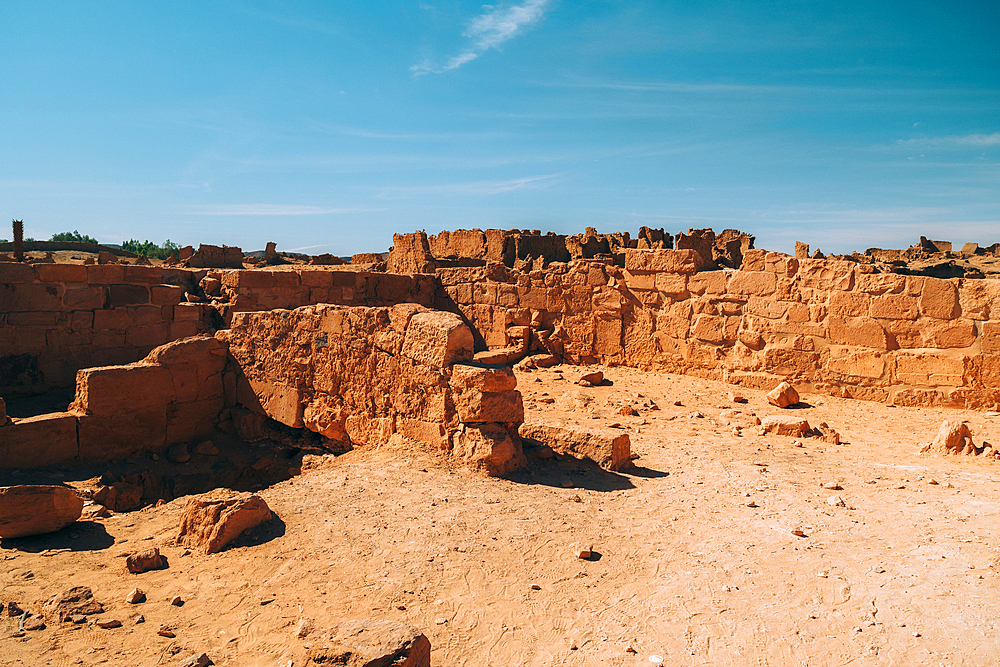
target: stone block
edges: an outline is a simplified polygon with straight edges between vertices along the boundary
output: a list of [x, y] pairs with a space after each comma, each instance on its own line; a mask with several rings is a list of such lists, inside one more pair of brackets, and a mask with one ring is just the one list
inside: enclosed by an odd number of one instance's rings
[[0, 263], [0, 284], [29, 283], [35, 281], [36, 275], [32, 265], [16, 262], [4, 261]]
[[502, 392], [513, 391], [517, 385], [517, 378], [509, 367], [502, 366], [475, 365], [459, 363], [452, 367], [451, 385], [454, 390], [460, 392], [468, 390], [473, 390], [483, 392]]
[[777, 284], [776, 274], [764, 271], [737, 271], [732, 274], [727, 290], [727, 294], [739, 296], [768, 296], [774, 294]]
[[106, 298], [105, 291], [101, 287], [87, 286], [86, 287], [68, 288], [64, 292], [62, 301], [65, 308], [75, 310], [95, 310], [105, 308]]
[[888, 346], [888, 339], [885, 331], [877, 321], [868, 317], [852, 318], [831, 317], [828, 320], [829, 341], [833, 344], [840, 345], [862, 346], [875, 349], [886, 350]]
[[879, 379], [884, 375], [886, 368], [886, 361], [882, 354], [868, 350], [859, 350], [850, 348], [832, 347], [825, 366], [828, 371], [844, 376], [859, 377], [869, 379]]
[[865, 317], [869, 315], [869, 306], [871, 298], [868, 294], [860, 292], [851, 292], [835, 291], [831, 293], [829, 300], [829, 313], [834, 316], [841, 317]]
[[896, 377], [899, 383], [911, 385], [948, 386], [959, 386], [963, 385], [964, 367], [964, 360], [960, 358], [953, 358], [938, 354], [914, 353], [901, 353], [896, 355]]
[[955, 284], [948, 280], [933, 278], [926, 278], [922, 285], [919, 302], [921, 315], [941, 319], [955, 319], [960, 313], [957, 288]]
[[875, 296], [871, 299], [869, 312], [871, 317], [883, 319], [908, 320], [915, 320], [918, 316], [919, 300], [915, 297], [902, 294], [889, 293]]
[[124, 284], [112, 284], [109, 288], [109, 292], [108, 303], [109, 307], [114, 307], [128, 305], [148, 304], [150, 301], [149, 291], [148, 287], [144, 285]]
[[525, 466], [528, 461], [523, 453], [520, 439], [516, 434], [512, 435], [504, 424], [477, 424], [466, 427], [454, 435], [452, 452], [453, 456], [475, 468], [480, 469], [492, 476], [497, 476], [507, 474]]
[[157, 406], [165, 407], [173, 398], [174, 392], [172, 379], [169, 370], [161, 366], [137, 363], [124, 366], [112, 366], [82, 369], [77, 373], [76, 396], [71, 409], [101, 417], [118, 415], [137, 407], [142, 408]]
[[200, 550], [207, 554], [217, 553], [246, 531], [250, 530], [271, 518], [272, 514], [266, 502], [255, 494], [238, 492], [227, 489], [217, 489], [206, 494], [190, 498], [182, 512], [177, 540], [179, 544]]
[[976, 340], [975, 326], [973, 321], [961, 319], [953, 320], [946, 320], [924, 319], [917, 323], [925, 346], [941, 349], [958, 348], [965, 348], [971, 346]]
[[[82, 415], [78, 418], [79, 430], [80, 459], [85, 462], [99, 462], [120, 459], [139, 452], [162, 450], [165, 445], [166, 429], [166, 406], [161, 404], [147, 407], [138, 402], [132, 402], [117, 414], [93, 415]], [[121, 399], [121, 394], [116, 397]]]
[[522, 439], [528, 439], [549, 447], [555, 452], [592, 460], [603, 468], [615, 471], [623, 470], [631, 465], [629, 435], [612, 429], [595, 428], [586, 430], [560, 426], [536, 423], [525, 423], [518, 429]]
[[122, 282], [127, 283], [150, 285], [156, 285], [162, 283], [163, 271], [160, 267], [154, 266], [132, 265], [123, 265], [123, 278]]
[[75, 415], [65, 412], [58, 412], [18, 420], [0, 429], [0, 468], [15, 469], [24, 469], [70, 463], [78, 457], [77, 424]]
[[124, 272], [124, 266], [115, 264], [95, 264], [86, 266], [87, 272], [87, 278], [86, 282], [92, 285], [99, 284], [104, 285], [119, 284], [123, 282]]
[[83, 283], [87, 282], [88, 277], [87, 266], [80, 264], [49, 264], [43, 263], [32, 265], [37, 279], [41, 282], [66, 283], [76, 282]]
[[403, 355], [419, 363], [436, 368], [441, 368], [458, 362], [471, 360], [474, 353], [474, 340], [471, 332], [458, 315], [438, 311], [414, 314], [407, 327], [402, 350]]
[[674, 250], [653, 250], [625, 249], [625, 269], [631, 273], [646, 272], [660, 272], [694, 274], [704, 267], [703, 261], [700, 255], [693, 249]]
[[464, 423], [495, 423], [518, 424], [524, 421], [524, 412], [521, 395], [519, 391], [489, 392], [483, 392], [472, 389], [454, 393], [454, 402], [459, 419]]
[[801, 437], [810, 430], [809, 422], [804, 418], [786, 415], [775, 415], [773, 416], [767, 416], [761, 419], [761, 428], [767, 433], [772, 433], [778, 435], [794, 437]]
[[184, 301], [185, 290], [183, 287], [170, 285], [154, 285], [149, 288], [150, 292], [150, 300], [153, 305], [176, 305]]
[[243, 378], [237, 386], [237, 399], [240, 404], [249, 409], [260, 412], [277, 421], [293, 428], [303, 428], [303, 420], [304, 403], [302, 393], [298, 388], [265, 381]]
[[21, 485], [0, 488], [0, 538], [16, 538], [55, 532], [75, 522], [81, 515], [84, 503], [73, 488], [53, 485]]
[[1000, 322], [994, 321], [989, 322], [983, 322], [981, 325], [981, 333], [980, 338], [983, 353], [1000, 353]]

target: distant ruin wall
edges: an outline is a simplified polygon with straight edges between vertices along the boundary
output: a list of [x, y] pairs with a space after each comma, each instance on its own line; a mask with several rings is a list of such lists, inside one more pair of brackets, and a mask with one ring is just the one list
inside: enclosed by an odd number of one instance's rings
[[506, 348], [530, 334], [529, 350], [555, 353], [569, 362], [619, 364], [660, 369], [760, 387], [768, 387], [786, 378], [809, 390], [902, 405], [953, 405], [974, 408], [993, 407], [1000, 399], [1000, 281], [933, 278], [874, 273], [873, 267], [846, 261], [803, 259], [752, 248], [745, 251], [741, 270], [702, 270], [702, 261], [693, 250], [628, 250], [622, 268], [606, 261], [580, 260], [526, 273], [495, 266], [438, 270], [445, 297], [437, 306], [462, 312], [483, 347]]
[[0, 395], [39, 393], [55, 388], [72, 386], [77, 371], [82, 368], [134, 362], [168, 341], [194, 335], [205, 329], [202, 323], [211, 317], [201, 305], [182, 303], [185, 292], [197, 284], [198, 274], [184, 270], [132, 265], [30, 264], [3, 262], [0, 266]]

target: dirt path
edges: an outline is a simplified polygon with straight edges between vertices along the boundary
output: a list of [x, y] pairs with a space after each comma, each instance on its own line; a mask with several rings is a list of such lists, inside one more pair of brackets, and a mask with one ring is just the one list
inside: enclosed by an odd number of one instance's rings
[[[432, 454], [372, 449], [344, 455], [261, 493], [280, 519], [243, 545], [215, 555], [188, 554], [171, 543], [184, 500], [75, 526], [53, 536], [3, 543], [0, 598], [36, 610], [43, 599], [75, 585], [88, 585], [123, 627], [109, 630], [49, 622], [47, 629], [12, 638], [18, 619], [0, 620], [0, 663], [14, 665], [127, 664], [139, 667], [174, 664], [194, 652], [206, 651], [217, 665], [304, 665], [306, 651], [321, 631], [299, 640], [294, 634], [300, 618], [313, 619], [320, 630], [346, 618], [387, 618], [411, 622], [431, 638], [433, 665], [649, 665], [654, 654], [670, 665], [996, 665], [1000, 660], [997, 527], [1000, 508], [999, 463], [918, 455], [918, 444], [930, 441], [943, 419], [967, 418], [977, 441], [1000, 442], [1000, 417], [954, 410], [892, 408], [853, 400], [804, 395], [811, 407], [794, 412], [814, 422], [826, 421], [840, 432], [846, 444], [757, 435], [749, 428], [739, 438], [714, 418], [731, 403], [729, 385], [626, 369], [604, 369], [615, 385], [582, 389], [572, 384], [574, 368], [519, 375], [530, 418], [561, 419], [583, 426], [617, 422], [631, 433], [637, 468], [620, 475], [574, 459], [533, 461], [532, 468], [503, 481], [445, 468]], [[155, 545], [170, 559], [167, 570], [129, 576], [120, 555]], [[781, 412], [766, 404], [760, 392], [746, 391], [747, 409], [761, 416]], [[598, 555], [589, 562], [570, 554], [571, 543], [592, 543]], [[150, 601], [133, 607], [122, 600], [137, 585]], [[638, 417], [615, 414], [625, 401], [637, 406]], [[162, 624], [173, 628], [174, 639], [156, 635]], [[174, 594], [186, 600], [182, 608], [169, 605]], [[831, 495], [840, 495], [845, 507], [828, 504]], [[78, 551], [41, 551], [75, 545]], [[837, 481], [840, 491], [820, 487]]]

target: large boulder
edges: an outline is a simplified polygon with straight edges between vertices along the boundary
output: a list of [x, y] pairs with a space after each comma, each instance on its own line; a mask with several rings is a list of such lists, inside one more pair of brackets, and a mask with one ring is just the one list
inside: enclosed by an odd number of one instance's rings
[[549, 447], [555, 452], [592, 460], [603, 468], [615, 471], [625, 470], [631, 463], [630, 439], [628, 434], [610, 429], [593, 428], [585, 430], [545, 424], [527, 423], [520, 426], [519, 432], [521, 437]]
[[379, 667], [430, 667], [430, 641], [417, 628], [400, 622], [385, 620], [351, 620], [342, 623], [336, 627], [328, 644], [314, 647], [308, 653], [306, 666]]
[[800, 398], [796, 390], [788, 382], [782, 382], [765, 395], [768, 401], [773, 405], [780, 408], [786, 408], [799, 402]]
[[73, 488], [51, 485], [23, 485], [0, 488], [0, 538], [14, 538], [49, 533], [59, 530], [75, 522], [81, 515], [84, 503]]
[[930, 447], [931, 451], [943, 454], [956, 454], [975, 455], [977, 451], [972, 439], [972, 434], [965, 422], [958, 421], [952, 422], [945, 420], [941, 425]]
[[780, 415], [768, 416], [761, 419], [761, 427], [765, 433], [772, 433], [785, 436], [798, 437], [804, 436], [810, 429], [810, 425], [806, 419], [799, 417]]
[[237, 492], [226, 489], [217, 489], [206, 494], [189, 499], [182, 513], [178, 538], [178, 544], [201, 549], [208, 554], [219, 552], [242, 533], [270, 519], [272, 515], [265, 501], [255, 494]]

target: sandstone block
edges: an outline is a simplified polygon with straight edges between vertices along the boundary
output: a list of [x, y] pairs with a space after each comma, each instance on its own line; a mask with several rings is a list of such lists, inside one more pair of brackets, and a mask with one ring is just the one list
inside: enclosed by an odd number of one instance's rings
[[587, 431], [559, 426], [534, 423], [525, 423], [518, 429], [521, 437], [549, 447], [556, 452], [590, 459], [605, 469], [617, 471], [627, 468], [631, 464], [630, 438], [627, 434], [609, 429], [592, 429]]
[[309, 650], [306, 666], [382, 667], [430, 667], [430, 642], [421, 632], [412, 626], [400, 622], [383, 620], [354, 620], [344, 622], [336, 627], [328, 646], [315, 646]]
[[632, 273], [641, 272], [660, 272], [694, 274], [700, 269], [705, 267], [702, 257], [693, 249], [673, 250], [660, 249], [655, 250], [625, 249], [625, 269]]
[[797, 391], [788, 382], [782, 382], [772, 389], [766, 396], [769, 402], [779, 408], [786, 408], [799, 402], [799, 396]]
[[415, 314], [410, 320], [404, 340], [402, 354], [420, 363], [436, 368], [440, 368], [461, 361], [470, 361], [474, 353], [474, 340], [471, 332], [458, 315], [439, 311]]
[[965, 422], [944, 420], [930, 447], [931, 451], [943, 454], [962, 454], [971, 455], [976, 453], [976, 448], [973, 442], [971, 432]]
[[52, 485], [22, 485], [0, 488], [0, 538], [14, 538], [55, 532], [75, 522], [82, 515], [83, 501], [72, 488]]
[[521, 394], [517, 391], [495, 392], [481, 392], [474, 389], [454, 393], [455, 408], [462, 423], [484, 423], [495, 422], [511, 424], [518, 424], [523, 422], [524, 412]]
[[452, 367], [452, 375], [450, 383], [454, 390], [461, 391], [468, 389], [484, 392], [491, 392], [495, 393], [516, 390], [517, 380], [512, 371], [509, 367], [484, 365], [480, 366], [465, 364], [457, 364]]
[[958, 297], [958, 291], [954, 283], [950, 281], [936, 278], [926, 278], [923, 283], [920, 295], [920, 311], [922, 315], [942, 319], [952, 319], [958, 316], [960, 312]]
[[776, 290], [777, 284], [776, 274], [765, 271], [737, 271], [731, 276], [727, 290], [728, 294], [743, 296], [773, 296]]
[[78, 282], [82, 283], [87, 282], [87, 267], [81, 264], [34, 264], [32, 266], [39, 282], [56, 282], [61, 283]]
[[226, 489], [217, 489], [204, 495], [191, 498], [185, 507], [180, 520], [179, 544], [201, 549], [208, 554], [219, 552], [244, 531], [255, 527], [271, 518], [271, 512], [264, 500], [255, 494], [237, 492]]
[[862, 346], [885, 351], [888, 347], [888, 339], [885, 331], [877, 321], [866, 317], [852, 318], [848, 319], [832, 316], [828, 318], [829, 334], [829, 340], [832, 344]]
[[493, 477], [509, 473], [526, 465], [526, 461], [519, 437], [510, 433], [504, 424], [494, 423], [472, 425], [455, 434], [452, 455], [474, 467], [482, 470]]
[[761, 420], [761, 427], [766, 432], [786, 436], [799, 437], [807, 433], [810, 429], [808, 422], [805, 418], [782, 415], [764, 417]]
[[[22, 419], [7, 425], [0, 432], [0, 468], [20, 468], [25, 469], [72, 462], [78, 456], [77, 420], [75, 414], [60, 412]], [[6, 419], [6, 415], [0, 415], [0, 426]]]

